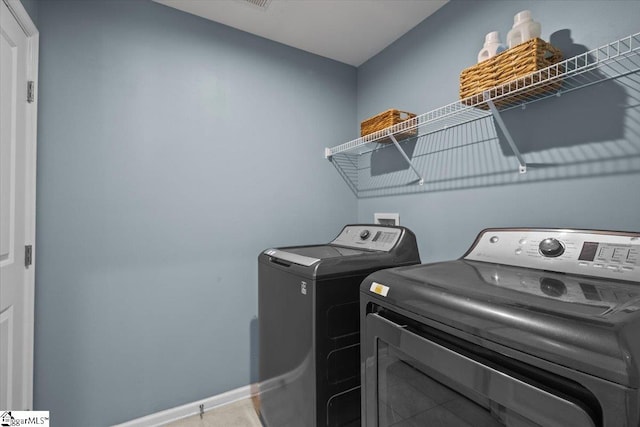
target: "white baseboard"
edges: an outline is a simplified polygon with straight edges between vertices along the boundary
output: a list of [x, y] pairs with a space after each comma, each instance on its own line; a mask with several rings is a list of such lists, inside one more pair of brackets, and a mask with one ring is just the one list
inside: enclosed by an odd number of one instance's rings
[[157, 427], [191, 416], [200, 414], [200, 405], [204, 405], [205, 412], [214, 408], [252, 397], [252, 386], [248, 385], [221, 394], [173, 408], [152, 414], [120, 424], [111, 427]]

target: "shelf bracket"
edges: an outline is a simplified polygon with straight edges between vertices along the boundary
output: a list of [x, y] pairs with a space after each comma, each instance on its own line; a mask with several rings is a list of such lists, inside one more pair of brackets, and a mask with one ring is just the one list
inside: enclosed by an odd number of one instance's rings
[[388, 132], [389, 137], [400, 153], [409, 165], [413, 171], [418, 177], [419, 178], [418, 185], [422, 185], [424, 184], [424, 180], [422, 176], [415, 167], [410, 159], [400, 145], [395, 137], [392, 132]]
[[521, 174], [526, 173], [527, 169], [526, 163], [522, 155], [518, 149], [501, 116], [498, 110], [491, 99], [488, 91], [483, 93], [484, 99], [492, 113], [494, 119], [502, 131], [506, 138], [509, 145], [516, 157], [519, 163], [519, 171]]

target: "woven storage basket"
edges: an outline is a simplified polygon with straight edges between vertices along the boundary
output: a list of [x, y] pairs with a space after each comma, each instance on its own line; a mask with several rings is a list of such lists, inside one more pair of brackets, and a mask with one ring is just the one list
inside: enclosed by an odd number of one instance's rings
[[[390, 109], [388, 110], [361, 122], [361, 136], [365, 136], [410, 119], [416, 117], [416, 114], [394, 109]], [[408, 138], [417, 135], [417, 129], [415, 128], [402, 132], [394, 133], [394, 137], [398, 140]], [[386, 143], [391, 142], [390, 138], [385, 138], [377, 141], [377, 142]]]
[[[541, 80], [546, 80], [558, 74], [561, 70], [554, 68], [532, 76], [528, 75], [562, 61], [562, 52], [538, 37], [518, 45], [462, 71], [460, 75], [460, 97], [466, 105], [474, 105], [487, 109], [487, 104], [483, 102], [483, 92], [488, 90], [492, 98], [500, 95], [504, 91], [491, 89], [521, 79], [514, 83], [513, 88], [509, 87], [507, 92], [525, 85], [529, 85]], [[560, 79], [552, 79], [543, 84], [494, 101], [496, 106], [501, 107], [521, 102], [524, 98], [554, 91], [558, 89], [562, 83]]]

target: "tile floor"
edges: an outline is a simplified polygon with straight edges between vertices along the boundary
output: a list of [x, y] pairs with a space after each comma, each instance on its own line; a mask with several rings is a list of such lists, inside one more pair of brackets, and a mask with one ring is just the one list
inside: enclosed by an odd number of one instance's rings
[[197, 415], [167, 424], [163, 427], [263, 427], [255, 411], [251, 398], [236, 402], [222, 406], [206, 412], [202, 419]]

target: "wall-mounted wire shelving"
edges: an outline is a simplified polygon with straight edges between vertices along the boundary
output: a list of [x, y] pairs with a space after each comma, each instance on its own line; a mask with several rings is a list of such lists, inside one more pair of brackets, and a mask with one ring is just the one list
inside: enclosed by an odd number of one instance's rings
[[[355, 194], [360, 197], [362, 191], [363, 159], [368, 162], [375, 152], [389, 147], [388, 140], [392, 142], [406, 163], [409, 174], [402, 174], [407, 181], [401, 184], [394, 180], [394, 185], [404, 185], [411, 184], [428, 185], [429, 180], [425, 180], [426, 171], [415, 166], [401, 144], [394, 135], [417, 129], [419, 140], [431, 135], [477, 120], [492, 116], [496, 124], [502, 131], [518, 162], [518, 171], [524, 174], [527, 170], [526, 163], [501, 116], [501, 112], [517, 108], [522, 108], [531, 103], [544, 99], [561, 95], [613, 79], [640, 73], [640, 32], [600, 47], [575, 56], [505, 84], [488, 90], [481, 94], [466, 98], [428, 112], [390, 127], [333, 147], [325, 149], [325, 157], [331, 161]], [[375, 186], [371, 187], [369, 183], [365, 191], [371, 191]]]

